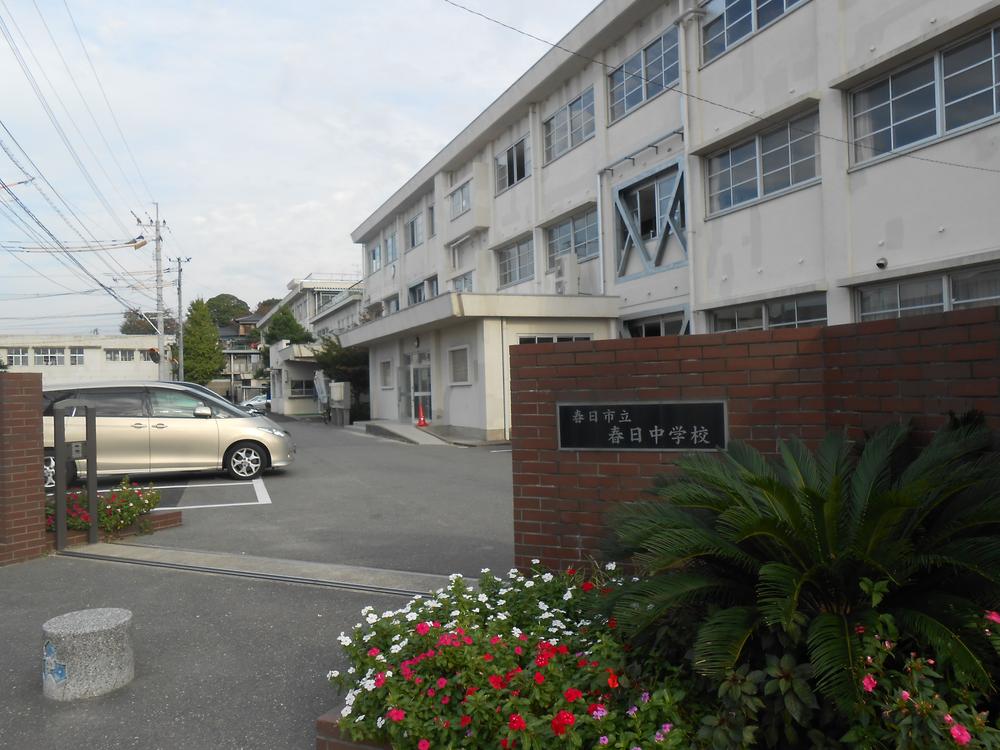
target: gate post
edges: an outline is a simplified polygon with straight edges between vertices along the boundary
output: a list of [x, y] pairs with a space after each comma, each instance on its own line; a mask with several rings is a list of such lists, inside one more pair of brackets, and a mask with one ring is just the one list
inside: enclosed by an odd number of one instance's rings
[[42, 473], [43, 449], [42, 414], [42, 379], [39, 373], [0, 372], [0, 566], [22, 561], [45, 554], [47, 549], [44, 507], [45, 500]]

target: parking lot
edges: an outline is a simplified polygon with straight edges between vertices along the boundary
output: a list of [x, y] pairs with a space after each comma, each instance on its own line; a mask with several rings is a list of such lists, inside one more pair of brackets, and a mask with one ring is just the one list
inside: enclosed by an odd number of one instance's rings
[[[497, 449], [410, 445], [316, 422], [285, 420], [282, 425], [292, 432], [298, 449], [295, 464], [284, 470], [268, 472], [256, 480], [235, 482], [220, 474], [154, 476], [152, 482], [162, 493], [160, 508], [184, 510], [184, 526], [130, 539], [128, 543], [440, 574], [459, 572], [477, 576], [482, 566], [504, 571], [512, 565], [513, 549], [510, 453]], [[115, 482], [101, 482], [99, 491], [109, 491]]]

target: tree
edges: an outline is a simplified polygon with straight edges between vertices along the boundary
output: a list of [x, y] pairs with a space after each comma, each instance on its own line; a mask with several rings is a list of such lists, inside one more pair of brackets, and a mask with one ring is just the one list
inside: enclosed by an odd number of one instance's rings
[[215, 325], [221, 327], [231, 325], [235, 318], [250, 314], [250, 308], [246, 302], [232, 294], [224, 293], [205, 300]]
[[322, 337], [322, 348], [315, 354], [316, 361], [331, 380], [339, 382], [347, 382], [351, 385], [352, 405], [360, 404], [362, 394], [367, 393], [369, 389], [369, 362], [367, 349], [357, 346], [343, 347], [337, 337]]
[[207, 303], [200, 298], [191, 303], [184, 329], [185, 379], [203, 385], [222, 372], [225, 364], [225, 358], [220, 345], [218, 328], [213, 321]]
[[287, 340], [294, 344], [309, 343], [315, 341], [313, 335], [302, 326], [295, 318], [289, 308], [285, 307], [278, 310], [273, 316], [264, 330], [265, 343], [270, 345], [282, 340]]
[[[123, 320], [119, 329], [121, 334], [134, 335], [152, 335], [157, 333], [155, 326], [156, 320], [154, 315], [147, 315], [152, 324], [136, 311], [129, 310], [124, 313]], [[164, 333], [167, 335], [176, 335], [177, 331], [177, 322], [174, 317], [164, 316]]]
[[659, 481], [660, 502], [637, 503], [623, 510], [617, 521], [618, 534], [646, 575], [618, 600], [613, 610], [625, 631], [652, 633], [678, 608], [693, 608], [701, 624], [691, 646], [696, 670], [720, 679], [747, 659], [758, 662], [768, 642], [781, 642], [785, 651], [808, 659], [817, 688], [846, 716], [860, 698], [865, 664], [857, 655], [857, 632], [880, 633], [878, 616], [889, 615], [898, 627], [905, 650], [937, 654], [940, 671], [957, 676], [957, 683], [992, 693], [998, 667], [996, 643], [982, 625], [982, 612], [994, 609], [1000, 597], [1000, 465], [991, 449], [992, 435], [978, 414], [952, 420], [920, 453], [908, 455], [908, 426], [890, 425], [869, 438], [859, 456], [843, 435], [829, 435], [815, 454], [798, 441], [781, 444], [781, 461], [768, 461], [749, 446], [733, 443], [723, 456], [689, 455], [679, 461], [680, 474]]
[[262, 316], [271, 310], [274, 306], [278, 304], [281, 300], [277, 298], [269, 298], [259, 302], [254, 314]]

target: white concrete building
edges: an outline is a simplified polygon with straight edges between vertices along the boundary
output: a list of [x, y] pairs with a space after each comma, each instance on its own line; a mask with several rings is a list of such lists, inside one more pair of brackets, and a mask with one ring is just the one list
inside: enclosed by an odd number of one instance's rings
[[351, 234], [363, 247], [367, 287], [361, 325], [341, 337], [344, 343], [370, 346], [373, 418], [412, 419], [420, 401], [432, 422], [448, 431], [498, 439], [508, 432], [507, 346], [518, 342], [655, 335], [839, 323], [1000, 302], [1000, 32], [1000, 0], [885, 0], [844, 3], [822, 0], [605, 0], [567, 35]]
[[[34, 372], [43, 374], [43, 388], [53, 384], [124, 380], [158, 380], [158, 366], [151, 356], [157, 346], [157, 335], [57, 335], [39, 334], [0, 335], [0, 359], [12, 372]], [[166, 337], [167, 345], [173, 343], [173, 337]]]

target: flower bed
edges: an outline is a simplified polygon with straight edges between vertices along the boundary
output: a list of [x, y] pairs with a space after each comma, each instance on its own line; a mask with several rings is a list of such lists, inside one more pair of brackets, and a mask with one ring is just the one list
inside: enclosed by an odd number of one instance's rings
[[[142, 533], [149, 533], [155, 529], [180, 525], [180, 512], [149, 516], [159, 503], [161, 494], [152, 485], [143, 488], [124, 477], [118, 486], [98, 500], [98, 524], [103, 540]], [[86, 491], [67, 493], [67, 517], [68, 543], [74, 543], [78, 536], [81, 542], [85, 540], [92, 521], [89, 511], [89, 503]], [[47, 531], [55, 532], [55, 499], [48, 499], [45, 509]]]
[[504, 580], [484, 571], [478, 590], [454, 575], [450, 586], [429, 597], [417, 597], [400, 610], [376, 614], [370, 607], [362, 611], [365, 621], [338, 639], [352, 662], [345, 675], [334, 671], [328, 677], [345, 692], [340, 728], [342, 738], [424, 750], [453, 747], [543, 748], [555, 743], [598, 748], [686, 747], [686, 718], [679, 705], [684, 694], [667, 681], [654, 686], [626, 670], [625, 652], [615, 635], [616, 622], [591, 616], [594, 600], [610, 593], [621, 581], [601, 574], [592, 580], [575, 571], [558, 574], [537, 571], [526, 576], [513, 569]]

